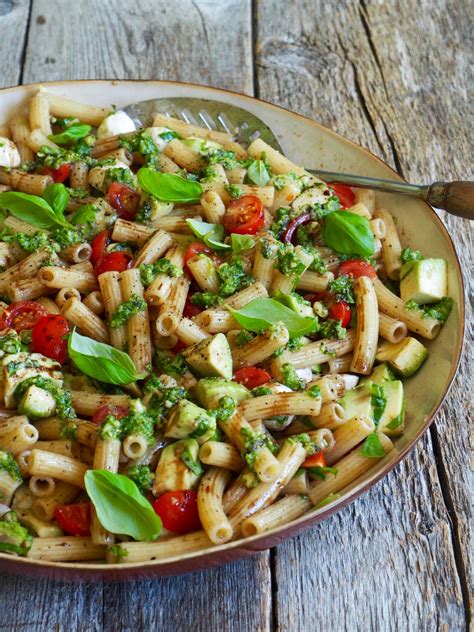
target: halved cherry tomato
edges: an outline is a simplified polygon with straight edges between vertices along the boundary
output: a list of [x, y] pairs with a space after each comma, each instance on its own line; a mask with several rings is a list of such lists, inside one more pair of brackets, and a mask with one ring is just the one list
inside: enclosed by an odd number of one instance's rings
[[67, 341], [66, 337], [69, 332], [69, 326], [67, 320], [62, 316], [58, 314], [49, 314], [39, 319], [33, 328], [30, 348], [32, 352], [40, 353], [61, 363], [65, 363], [67, 356]]
[[41, 169], [41, 174], [48, 175], [52, 177], [56, 183], [62, 183], [69, 177], [72, 167], [71, 163], [63, 163], [59, 168], [55, 169], [51, 167], [43, 166]]
[[352, 312], [350, 306], [345, 301], [341, 300], [334, 303], [329, 307], [329, 317], [335, 320], [341, 320], [341, 327], [346, 327], [350, 324]]
[[132, 261], [132, 256], [130, 253], [121, 251], [116, 251], [105, 255], [95, 266], [95, 272], [97, 276], [105, 272], [112, 271], [121, 272], [130, 268]]
[[120, 218], [127, 220], [132, 220], [135, 216], [139, 208], [140, 198], [140, 194], [133, 189], [119, 182], [115, 181], [110, 186], [108, 190], [107, 197], [109, 203], [117, 212]]
[[58, 525], [65, 533], [76, 536], [90, 536], [91, 516], [91, 503], [77, 503], [79, 504], [63, 505], [58, 505], [54, 511], [54, 517]]
[[94, 266], [103, 258], [106, 252], [106, 248], [110, 241], [111, 231], [105, 230], [98, 234], [94, 237], [91, 243], [91, 248], [92, 248], [90, 260]]
[[189, 490], [178, 490], [180, 491], [167, 492], [157, 498], [153, 504], [153, 508], [160, 517], [165, 528], [176, 533], [187, 533], [201, 528], [197, 504], [197, 495], [195, 491]]
[[252, 389], [271, 381], [271, 375], [263, 369], [256, 367], [244, 367], [244, 368], [237, 370], [234, 375], [234, 380], [239, 383], [250, 389]]
[[39, 303], [35, 301], [26, 300], [13, 303], [4, 310], [0, 318], [0, 329], [12, 328], [19, 332], [25, 330], [32, 329], [37, 322], [42, 318], [47, 315], [46, 309]]
[[122, 406], [118, 406], [107, 404], [106, 405], [100, 406], [95, 412], [91, 420], [95, 424], [99, 425], [110, 415], [114, 416], [117, 420], [127, 416], [129, 411], [127, 407]]
[[351, 276], [357, 278], [362, 276], [366, 276], [372, 279], [377, 278], [377, 274], [373, 266], [366, 262], [358, 259], [351, 259], [343, 262], [339, 265], [338, 270], [338, 276], [345, 275]]
[[334, 190], [335, 195], [339, 198], [340, 205], [341, 209], [347, 209], [354, 205], [355, 201], [355, 195], [352, 189], [348, 186], [338, 183], [328, 183], [329, 187]]
[[301, 467], [305, 468], [322, 467], [326, 467], [326, 461], [324, 453], [319, 451], [314, 454], [306, 458], [306, 460], [302, 463]]
[[264, 226], [264, 208], [262, 202], [257, 196], [251, 195], [245, 195], [230, 202], [223, 218], [223, 224], [225, 228], [229, 233], [244, 234], [254, 235]]
[[195, 256], [199, 254], [204, 253], [210, 255], [213, 251], [203, 243], [199, 242], [192, 242], [187, 248], [185, 252], [183, 259], [185, 268], [189, 260]]

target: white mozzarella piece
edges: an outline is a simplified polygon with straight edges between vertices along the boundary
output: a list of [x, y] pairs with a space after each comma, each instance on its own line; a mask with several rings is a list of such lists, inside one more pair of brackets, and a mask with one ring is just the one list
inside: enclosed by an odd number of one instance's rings
[[117, 110], [104, 118], [97, 130], [97, 138], [102, 139], [118, 135], [136, 131], [136, 126], [132, 119], [124, 112], [120, 110]]

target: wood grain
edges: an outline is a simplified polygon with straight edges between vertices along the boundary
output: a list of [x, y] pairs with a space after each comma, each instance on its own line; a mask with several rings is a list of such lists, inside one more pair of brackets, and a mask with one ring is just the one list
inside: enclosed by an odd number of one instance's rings
[[250, 20], [250, 4], [248, 0], [226, 0], [222, 2], [178, 0], [173, 1], [125, 0], [82, 0], [71, 2], [44, 0], [34, 0], [33, 4], [29, 45], [25, 56], [24, 83], [40, 80], [114, 78], [162, 79], [200, 83], [250, 93], [252, 89]]
[[[438, 179], [470, 178], [469, 107], [464, 84], [464, 69], [468, 56], [468, 21], [461, 2], [429, 2], [429, 19], [418, 2], [404, 0], [387, 3], [373, 2], [298, 2], [298, 9], [270, 0], [259, 0], [257, 7], [256, 89], [260, 97], [310, 116], [372, 150], [414, 182], [429, 182]], [[435, 629], [444, 624], [450, 629], [462, 629], [465, 609], [469, 615], [469, 585], [465, 570], [470, 567], [470, 535], [469, 403], [469, 390], [460, 386], [469, 382], [468, 360], [465, 356], [457, 381], [430, 434], [403, 464], [370, 494], [372, 502], [361, 500], [308, 535], [283, 545], [274, 554], [278, 594], [297, 595], [296, 602], [276, 598], [274, 605], [279, 629], [302, 629], [320, 626], [324, 621], [333, 620], [335, 629], [363, 629], [369, 620], [376, 629]], [[440, 213], [455, 241], [467, 273], [472, 249], [468, 222]], [[328, 593], [337, 597], [337, 603], [314, 609], [314, 594], [320, 595], [320, 605]], [[335, 568], [338, 585], [344, 576], [349, 581], [340, 594], [331, 578]], [[389, 529], [390, 537], [385, 543], [379, 520]], [[412, 486], [405, 484], [416, 476], [419, 480], [415, 497]], [[396, 587], [389, 582], [391, 568], [398, 576]], [[367, 541], [373, 532], [377, 535], [374, 551]], [[294, 590], [294, 577], [301, 577], [301, 590]], [[322, 556], [323, 571], [313, 559]], [[306, 614], [292, 619], [292, 611]], [[447, 591], [440, 587], [446, 578]], [[288, 558], [294, 559], [289, 571]], [[321, 551], [318, 539], [325, 543]]]
[[4, 87], [17, 85], [21, 80], [23, 57], [26, 39], [30, 4], [28, 0], [0, 0], [0, 32], [1, 36], [0, 43], [2, 54], [0, 61], [0, 87]]

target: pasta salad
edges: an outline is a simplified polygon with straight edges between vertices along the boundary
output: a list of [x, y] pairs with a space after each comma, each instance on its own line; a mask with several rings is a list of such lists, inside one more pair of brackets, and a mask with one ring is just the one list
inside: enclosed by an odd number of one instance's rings
[[258, 138], [245, 148], [228, 133], [213, 131], [157, 114], [151, 127], [140, 130], [125, 112], [81, 104], [40, 89], [30, 100], [28, 111], [17, 113], [0, 132], [0, 552], [58, 562], [102, 560], [119, 563], [164, 559], [269, 531], [334, 501], [344, 490], [390, 452], [405, 423], [404, 381], [418, 370], [429, 354], [421, 339], [433, 340], [451, 312], [446, 260], [426, 256], [402, 244], [391, 212], [378, 206], [374, 192], [321, 181]]

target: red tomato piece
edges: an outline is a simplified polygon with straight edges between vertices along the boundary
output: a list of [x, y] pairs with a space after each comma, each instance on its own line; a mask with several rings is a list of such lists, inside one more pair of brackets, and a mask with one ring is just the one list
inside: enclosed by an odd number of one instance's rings
[[341, 209], [347, 209], [354, 205], [355, 201], [355, 195], [352, 189], [348, 186], [342, 184], [336, 183], [328, 183], [328, 186], [333, 190], [335, 194], [339, 199]]
[[304, 299], [312, 303], [320, 301], [324, 301], [328, 300], [331, 296], [330, 292], [326, 291], [318, 291], [320, 292], [316, 292], [304, 295]]
[[326, 461], [325, 456], [323, 452], [320, 451], [306, 458], [301, 467], [305, 468], [322, 467], [326, 467]]
[[183, 316], [186, 318], [191, 318], [197, 315], [203, 311], [198, 305], [195, 305], [192, 301], [193, 292], [188, 294], [183, 311]]
[[130, 253], [121, 251], [116, 251], [105, 255], [95, 266], [95, 272], [97, 276], [105, 272], [112, 271], [121, 272], [130, 268], [132, 261], [132, 256]]
[[201, 528], [201, 524], [198, 511], [197, 502], [197, 495], [195, 491], [189, 490], [178, 490], [180, 491], [166, 492], [154, 501], [153, 508], [162, 521], [164, 527], [169, 530], [178, 533], [185, 533], [194, 531]]
[[77, 503], [79, 504], [63, 505], [58, 505], [54, 512], [54, 517], [58, 525], [65, 533], [76, 536], [90, 536], [91, 516], [91, 503]]
[[358, 259], [351, 259], [343, 262], [339, 265], [338, 270], [338, 276], [347, 275], [356, 278], [363, 276], [366, 276], [372, 279], [377, 278], [377, 274], [373, 266], [366, 262]]
[[234, 375], [234, 380], [239, 383], [250, 389], [252, 389], [271, 381], [271, 376], [268, 372], [261, 368], [255, 367], [246, 367], [236, 371]]
[[32, 329], [37, 322], [42, 318], [47, 315], [47, 311], [41, 304], [34, 301], [25, 300], [13, 303], [6, 308], [0, 317], [0, 329], [12, 328], [18, 332], [25, 330]]
[[104, 256], [106, 252], [106, 249], [111, 240], [111, 231], [107, 230], [104, 230], [93, 238], [91, 245], [92, 250], [90, 259], [91, 263], [95, 266]]
[[103, 405], [98, 408], [95, 412], [91, 419], [92, 423], [97, 425], [101, 425], [104, 420], [110, 415], [114, 416], [116, 419], [120, 419], [128, 415], [129, 409], [123, 406], [107, 405]]
[[182, 352], [183, 350], [187, 348], [187, 345], [183, 342], [180, 340], [179, 339], [177, 343], [171, 350], [174, 354], [178, 354]]
[[127, 220], [133, 220], [139, 208], [140, 198], [140, 194], [136, 191], [128, 186], [116, 181], [110, 185], [107, 195], [108, 202], [117, 212], [120, 218]]
[[61, 363], [65, 362], [67, 358], [67, 336], [69, 332], [69, 326], [67, 320], [62, 316], [58, 314], [50, 314], [43, 317], [35, 324], [33, 328], [30, 348], [32, 352], [40, 353]]
[[257, 196], [251, 195], [245, 195], [230, 202], [223, 218], [223, 224], [225, 228], [229, 233], [244, 234], [252, 235], [257, 233], [264, 225], [264, 209], [263, 204]]
[[56, 183], [62, 183], [69, 177], [72, 167], [71, 163], [63, 163], [59, 168], [55, 169], [51, 167], [43, 166], [41, 169], [41, 173], [44, 175], [48, 175], [52, 177]]
[[346, 327], [350, 324], [352, 314], [350, 306], [346, 302], [341, 300], [332, 304], [329, 308], [329, 317], [335, 320], [340, 320], [342, 327]]
[[183, 260], [184, 262], [184, 266], [186, 267], [189, 260], [195, 256], [199, 254], [204, 253], [209, 255], [212, 254], [212, 250], [203, 243], [199, 242], [192, 242], [187, 248], [185, 252]]

